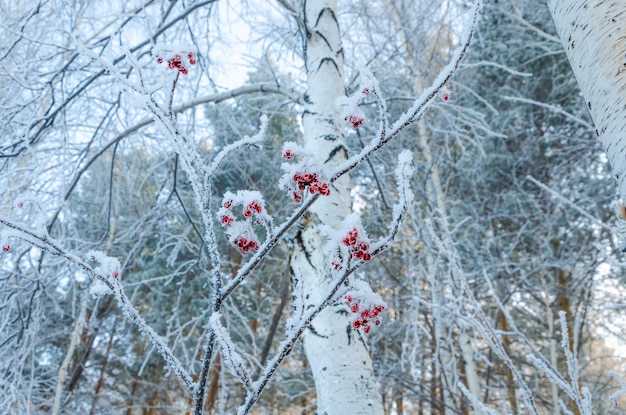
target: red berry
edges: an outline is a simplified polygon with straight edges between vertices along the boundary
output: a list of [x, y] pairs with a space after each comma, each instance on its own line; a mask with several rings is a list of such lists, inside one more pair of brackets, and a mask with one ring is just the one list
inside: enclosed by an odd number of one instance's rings
[[6, 244], [7, 245], [3, 245], [2, 249], [5, 253], [10, 251], [10, 245]]
[[234, 220], [233, 218], [227, 215], [223, 215], [225, 216], [222, 216], [221, 221], [222, 225], [228, 226], [232, 224]]
[[190, 57], [189, 62], [191, 65], [195, 65], [197, 63], [196, 59], [192, 58], [191, 59]]
[[156, 60], [158, 64], [162, 64], [163, 62], [163, 58], [159, 57], [158, 56]]
[[374, 323], [375, 323], [376, 326], [380, 326], [381, 324], [381, 320], [377, 319], [376, 319]]
[[23, 208], [24, 204], [23, 206], [23, 201], [22, 203], [21, 201], [17, 203], [17, 207], [19, 208]]
[[351, 239], [348, 237], [347, 237], [343, 239], [343, 244], [347, 246], [350, 246], [351, 244]]
[[345, 295], [344, 298], [345, 299], [347, 303], [351, 303], [353, 299], [352, 296], [348, 295]]
[[328, 196], [330, 193], [329, 187], [327, 183], [322, 183], [319, 187], [319, 193], [323, 196]]
[[285, 152], [283, 154], [283, 158], [287, 159], [288, 160], [292, 159], [293, 155], [291, 151], [292, 150], [285, 150]]
[[188, 72], [187, 68], [183, 67], [182, 66], [179, 70], [183, 75], [187, 75], [188, 73]]
[[232, 201], [228, 200], [230, 201], [226, 201], [223, 206], [225, 207], [223, 208], [229, 209], [232, 205]]
[[362, 321], [357, 320], [352, 322], [352, 327], [356, 329], [360, 328], [362, 323], [360, 322]]
[[371, 259], [371, 254], [370, 254], [366, 252], [362, 254], [362, 258], [361, 259], [366, 262], [369, 262]]
[[119, 277], [119, 273], [116, 269], [114, 272], [113, 270], [112, 276], [117, 279]]
[[363, 328], [363, 331], [367, 334], [369, 334], [371, 330], [371, 327], [369, 325], [365, 325]]
[[250, 209], [246, 209], [245, 211], [244, 209], [243, 215], [244, 217], [249, 218], [252, 216], [252, 211]]
[[363, 94], [365, 95], [369, 95], [370, 91], [369, 88], [365, 87], [362, 91]]
[[293, 192], [292, 197], [295, 203], [300, 203], [302, 200], [302, 195], [297, 192]]
[[359, 311], [359, 304], [355, 302], [351, 306], [351, 310], [354, 314], [355, 313]]

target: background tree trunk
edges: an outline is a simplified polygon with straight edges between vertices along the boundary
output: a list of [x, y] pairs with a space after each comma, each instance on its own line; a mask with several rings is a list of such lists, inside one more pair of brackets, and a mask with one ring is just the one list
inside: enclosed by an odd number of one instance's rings
[[600, 139], [608, 157], [614, 175], [618, 182], [622, 199], [626, 200], [626, 158], [623, 154], [626, 150], [626, 138], [623, 133], [626, 129], [626, 109], [623, 104], [626, 97], [626, 50], [624, 46], [626, 31], [626, 3], [620, 0], [547, 0], [557, 30], [596, 127], [596, 134]]

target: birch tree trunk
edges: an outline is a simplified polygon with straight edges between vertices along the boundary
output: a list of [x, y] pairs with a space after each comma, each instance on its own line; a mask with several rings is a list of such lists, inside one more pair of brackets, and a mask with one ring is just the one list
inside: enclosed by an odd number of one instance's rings
[[[347, 414], [383, 414], [382, 400], [377, 388], [371, 360], [365, 342], [356, 331], [352, 331], [348, 314], [343, 306], [330, 306], [317, 316], [303, 338], [304, 348], [313, 373], [317, 393], [318, 415]], [[337, 0], [304, 0], [303, 5], [305, 32], [305, 54], [308, 83], [305, 109], [303, 114], [304, 140], [305, 148], [314, 151], [325, 163], [325, 168], [330, 169], [346, 159], [347, 153], [344, 141], [343, 124], [335, 105], [337, 97], [345, 95], [343, 53], [338, 23], [336, 18]], [[329, 197], [320, 197], [311, 209], [312, 215], [307, 217], [305, 226], [298, 236], [292, 259], [295, 274], [301, 274], [306, 305], [318, 304], [327, 292], [331, 280], [330, 266], [322, 251], [323, 239], [320, 235], [318, 225], [322, 223], [338, 229], [344, 219], [351, 211], [349, 180], [347, 176], [335, 181]]]
[[626, 100], [626, 3], [622, 0], [547, 0], [557, 30], [596, 127], [596, 132], [606, 152], [614, 175], [618, 182], [621, 198], [626, 201], [626, 135], [626, 108], [623, 104]]

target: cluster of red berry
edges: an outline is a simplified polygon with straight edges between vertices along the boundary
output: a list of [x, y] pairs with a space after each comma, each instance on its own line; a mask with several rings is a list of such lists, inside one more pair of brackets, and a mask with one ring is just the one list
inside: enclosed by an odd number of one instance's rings
[[343, 239], [343, 245], [350, 247], [350, 254], [357, 259], [367, 262], [371, 260], [371, 254], [369, 253], [370, 245], [367, 241], [362, 238], [359, 238], [359, 234], [358, 229], [354, 228], [349, 231], [347, 236]]
[[[234, 239], [233, 243], [244, 252], [249, 252], [250, 250], [257, 251], [259, 248], [259, 243], [252, 238], [241, 235]], [[231, 208], [233, 204], [233, 200], [226, 200], [223, 204], [223, 208], [221, 211], [221, 216], [220, 220], [222, 225], [226, 227], [231, 227], [236, 221], [232, 213]], [[253, 217], [254, 213], [259, 215], [263, 213], [263, 206], [257, 201], [251, 201], [248, 205], [244, 207], [242, 214], [244, 218], [248, 219]], [[262, 222], [258, 217], [254, 224], [260, 225]], [[244, 232], [245, 236], [254, 232], [250, 230], [250, 232]]]
[[325, 176], [319, 167], [322, 163], [315, 159], [315, 155], [307, 151], [294, 143], [285, 143], [283, 148], [282, 157], [287, 160], [292, 160], [296, 156], [300, 156], [300, 160], [292, 164], [283, 163], [281, 167], [285, 172], [280, 181], [280, 185], [287, 191], [291, 193], [292, 200], [296, 203], [300, 203], [302, 201], [307, 188], [310, 194], [319, 194], [322, 196], [326, 196], [330, 195], [330, 186]]
[[259, 246], [257, 242], [251, 239], [248, 239], [244, 237], [241, 237], [235, 240], [235, 244], [244, 252], [248, 252], [251, 250], [257, 251], [259, 248]]
[[[184, 75], [188, 74], [188, 69], [184, 65], [182, 60], [182, 56], [180, 54], [176, 54], [173, 58], [167, 60], [167, 62], [169, 69], [175, 69]], [[192, 52], [187, 52], [187, 60], [190, 65], [195, 65], [197, 62], [195, 57]], [[157, 63], [161, 64], [165, 61], [160, 55], [157, 59]]]
[[352, 327], [355, 329], [363, 329], [363, 332], [367, 334], [370, 333], [372, 328], [371, 323], [372, 323], [376, 326], [381, 326], [381, 321], [378, 317], [386, 308], [382, 305], [374, 305], [369, 308], [362, 308], [356, 300], [350, 295], [345, 295], [344, 298], [349, 307], [351, 312], [357, 316], [352, 322]]
[[323, 196], [328, 196], [330, 193], [329, 184], [320, 181], [318, 175], [314, 173], [295, 173], [292, 180], [296, 183], [299, 190], [304, 191], [309, 186], [309, 192], [312, 194], [318, 193]]
[[359, 128], [363, 123], [364, 123], [365, 119], [356, 115], [351, 115], [347, 117], [346, 116], [346, 121], [355, 129]]

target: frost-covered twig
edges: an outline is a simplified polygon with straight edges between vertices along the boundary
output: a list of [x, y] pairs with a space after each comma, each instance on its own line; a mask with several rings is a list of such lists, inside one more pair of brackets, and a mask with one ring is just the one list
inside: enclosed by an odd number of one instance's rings
[[[527, 355], [527, 359], [539, 370], [546, 374], [550, 381], [555, 384], [570, 397], [582, 415], [592, 415], [592, 397], [587, 387], [580, 387], [579, 369], [578, 360], [570, 348], [570, 340], [568, 332], [568, 325], [565, 311], [559, 311], [559, 319], [561, 327], [561, 333], [562, 339], [561, 344], [566, 360], [569, 378], [569, 383], [552, 367], [547, 365], [543, 360], [538, 359], [533, 355]], [[574, 335], [577, 336], [576, 329]]]
[[221, 349], [221, 354], [226, 365], [230, 372], [236, 377], [237, 377], [247, 390], [251, 390], [252, 388], [250, 373], [246, 367], [244, 360], [236, 350], [236, 347], [232, 341], [226, 328], [220, 323], [221, 315], [219, 312], [215, 312], [211, 317], [210, 322], [211, 327], [215, 335], [216, 341], [219, 345]]

